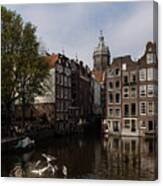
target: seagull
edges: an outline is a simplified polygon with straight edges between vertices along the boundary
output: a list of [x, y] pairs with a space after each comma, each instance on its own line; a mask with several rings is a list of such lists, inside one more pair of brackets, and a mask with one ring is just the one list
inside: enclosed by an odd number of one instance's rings
[[54, 167], [56, 171], [58, 170], [58, 166], [56, 164]]
[[51, 162], [52, 161], [57, 159], [55, 157], [50, 155], [46, 155], [45, 153], [42, 153], [42, 155], [46, 160], [47, 162]]
[[55, 168], [56, 167], [52, 167], [54, 166], [50, 163], [48, 163], [48, 167], [51, 168], [52, 174], [54, 175], [56, 171]]
[[62, 171], [63, 175], [66, 176], [67, 176], [67, 167], [64, 165], [63, 164]]
[[48, 168], [49, 170], [49, 166], [47, 166], [41, 169], [35, 169], [30, 172], [40, 175], [38, 176], [41, 176]]
[[35, 165], [36, 168], [41, 162], [41, 160], [38, 160]]

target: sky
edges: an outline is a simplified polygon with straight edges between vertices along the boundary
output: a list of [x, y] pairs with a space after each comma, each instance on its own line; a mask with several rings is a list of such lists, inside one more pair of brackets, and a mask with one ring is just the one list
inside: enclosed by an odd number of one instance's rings
[[93, 57], [92, 59], [93, 52], [98, 43], [98, 38], [100, 34], [100, 30], [103, 30], [103, 34], [105, 39], [105, 44], [109, 47], [112, 58], [130, 54], [134, 60], [138, 58], [144, 53], [146, 43], [149, 41], [153, 41], [153, 5], [152, 1], [138, 1], [136, 2], [125, 2], [81, 3], [41, 4], [22, 4], [6, 5], [6, 7], [12, 10], [16, 10], [16, 12], [22, 16], [24, 22], [30, 22], [37, 27], [37, 35], [42, 44], [49, 53], [62, 53], [63, 51], [66, 56], [70, 58], [75, 58], [77, 57], [92, 68], [93, 64]]

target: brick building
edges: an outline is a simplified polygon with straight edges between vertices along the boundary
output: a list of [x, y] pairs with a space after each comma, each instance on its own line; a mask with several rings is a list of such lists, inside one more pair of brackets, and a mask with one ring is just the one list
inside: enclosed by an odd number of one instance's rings
[[156, 45], [150, 42], [146, 46], [144, 54], [138, 61], [133, 61], [130, 56], [126, 56], [114, 58], [112, 64], [108, 67], [106, 77], [106, 119], [104, 123], [104, 127], [107, 132], [114, 135], [132, 136], [136, 136], [155, 135], [157, 132], [157, 89], [158, 85], [157, 72], [158, 63], [157, 62], [157, 58]]
[[53, 54], [48, 57], [49, 59], [48, 61], [50, 69], [50, 76], [48, 80], [49, 84], [50, 90], [46, 92], [44, 96], [36, 98], [35, 104], [39, 103], [43, 105], [47, 104], [48, 100], [50, 101], [54, 108], [54, 113], [48, 113], [44, 111], [47, 115], [52, 115], [55, 119], [53, 123], [54, 124], [54, 128], [56, 132], [62, 134], [78, 131], [83, 127], [78, 127], [84, 124], [88, 123], [91, 116], [92, 110], [93, 94], [93, 90], [91, 84], [92, 79], [91, 72], [88, 66], [84, 66], [82, 61], [79, 62], [74, 60], [71, 60], [63, 55], [58, 54], [58, 55]]
[[72, 100], [71, 113], [74, 113], [72, 118], [73, 122], [79, 123], [80, 120], [82, 123], [86, 123], [90, 118], [90, 116], [92, 112], [93, 92], [93, 90], [91, 84], [92, 79], [91, 74], [91, 72], [88, 66], [84, 66], [82, 61], [79, 62], [74, 60], [71, 60], [72, 80]]

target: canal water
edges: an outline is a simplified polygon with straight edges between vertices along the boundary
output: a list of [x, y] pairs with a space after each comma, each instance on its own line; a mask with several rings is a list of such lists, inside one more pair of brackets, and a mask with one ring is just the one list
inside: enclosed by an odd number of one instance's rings
[[[156, 154], [157, 147], [155, 139], [149, 139], [134, 137], [110, 137], [106, 139], [102, 138], [98, 138], [93, 136], [88, 137], [84, 136], [85, 137], [65, 137], [48, 140], [41, 145], [29, 152], [17, 154], [11, 153], [6, 154], [2, 154], [2, 163], [1, 170], [2, 176], [12, 176], [35, 177], [60, 178], [94, 179], [102, 179], [119, 180], [123, 179], [128, 180], [154, 180], [157, 176], [157, 152]], [[49, 157], [49, 159], [45, 158]]]

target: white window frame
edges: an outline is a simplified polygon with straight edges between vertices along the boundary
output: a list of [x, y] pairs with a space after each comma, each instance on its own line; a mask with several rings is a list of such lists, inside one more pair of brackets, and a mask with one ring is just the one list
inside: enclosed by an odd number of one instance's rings
[[[136, 86], [132, 86], [134, 87], [131, 87], [130, 92], [131, 97], [136, 97], [137, 95], [137, 90]], [[132, 88], [136, 88], [135, 89], [133, 92]]]
[[[133, 70], [130, 74], [130, 82], [135, 82], [137, 81], [136, 72], [134, 71]], [[133, 81], [133, 75], [134, 75], [136, 79], [134, 80], [136, 81]]]
[[[114, 97], [112, 92], [109, 92], [108, 95], [108, 104], [113, 104], [114, 102]], [[112, 96], [112, 101], [111, 103], [110, 96], [111, 94]]]
[[[155, 112], [154, 106], [154, 102], [153, 101], [149, 101], [148, 103], [148, 115], [154, 115], [154, 110]], [[149, 104], [152, 103], [152, 108], [150, 112], [150, 105]]]
[[158, 69], [156, 68], [154, 68], [154, 73], [153, 77], [154, 75], [153, 79], [157, 81], [158, 79]]
[[[120, 82], [121, 81], [117, 80], [116, 79], [114, 87], [117, 89], [119, 89], [121, 87]], [[117, 88], [116, 83], [119, 82], [119, 86]]]
[[153, 64], [154, 62], [154, 53], [147, 53], [146, 58], [146, 60], [147, 64]]
[[[139, 96], [142, 97], [146, 97], [147, 93], [147, 90], [146, 85], [140, 85], [139, 88]], [[144, 94], [141, 93], [145, 92], [144, 93]]]
[[[130, 119], [125, 119], [124, 122], [124, 128], [129, 130], [131, 127], [130, 123]], [[126, 126], [126, 120], [128, 122]]]
[[[147, 110], [146, 106], [147, 106], [145, 101], [141, 101], [139, 107], [140, 111], [140, 115], [146, 115]], [[142, 112], [142, 104], [144, 104], [145, 112]]]
[[[158, 95], [158, 88], [156, 84], [151, 84], [147, 85], [147, 93], [148, 97], [153, 97]], [[152, 92], [152, 94], [148, 94], [151, 92]]]
[[[108, 90], [112, 90], [114, 87], [113, 81], [108, 81]], [[112, 87], [110, 87], [110, 83], [112, 83]]]
[[140, 126], [140, 128], [145, 129], [146, 129], [146, 122], [144, 120], [140, 120], [139, 122]]
[[125, 63], [123, 64], [122, 65], [122, 70], [126, 70], [127, 68], [127, 64]]
[[[115, 104], [117, 104], [121, 103], [121, 96], [120, 92], [116, 92], [115, 95]], [[119, 102], [116, 102], [116, 95], [119, 94]]]
[[148, 68], [147, 71], [147, 80], [150, 81], [154, 80], [154, 68]]
[[139, 80], [142, 81], [146, 81], [146, 69], [144, 69], [146, 68], [139, 70]]
[[[115, 76], [120, 76], [120, 69], [119, 68], [115, 68]], [[118, 74], [116, 74], [116, 70], [118, 70]]]
[[[130, 96], [129, 95], [129, 87], [123, 87], [123, 98], [127, 98]], [[128, 89], [127, 93], [126, 91], [125, 93], [125, 89]], [[127, 97], [125, 95], [125, 94], [128, 95]]]
[[[108, 107], [108, 117], [113, 117], [114, 113], [113, 115], [113, 108]], [[110, 114], [111, 112], [110, 111], [112, 108], [112, 114]]]
[[[115, 107], [115, 115], [116, 117], [120, 117], [121, 115], [121, 108], [119, 107]], [[119, 113], [117, 115], [116, 110], [119, 110]]]

